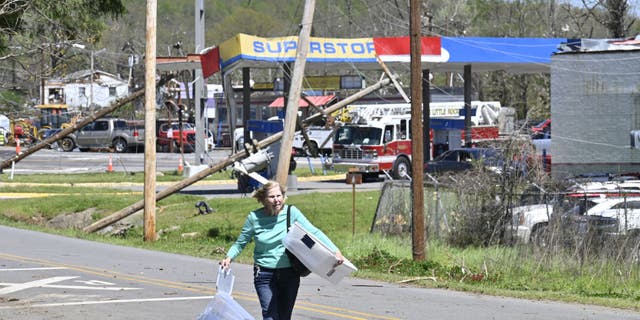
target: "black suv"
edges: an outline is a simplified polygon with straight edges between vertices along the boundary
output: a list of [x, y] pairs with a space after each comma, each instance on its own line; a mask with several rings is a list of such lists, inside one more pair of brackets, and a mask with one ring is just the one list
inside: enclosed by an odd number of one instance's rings
[[424, 172], [435, 173], [449, 171], [464, 171], [472, 168], [474, 163], [480, 162], [488, 169], [496, 172], [500, 172], [504, 163], [504, 158], [500, 150], [493, 148], [454, 148], [443, 153], [438, 156], [424, 165]]

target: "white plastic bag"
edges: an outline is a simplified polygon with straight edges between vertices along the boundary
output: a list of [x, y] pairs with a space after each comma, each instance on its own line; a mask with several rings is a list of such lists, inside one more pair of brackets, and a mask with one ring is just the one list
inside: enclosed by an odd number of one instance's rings
[[196, 320], [255, 320], [242, 306], [231, 297], [231, 294], [235, 278], [230, 269], [224, 270], [221, 266], [218, 271], [218, 275], [216, 283], [217, 292], [213, 299], [208, 304], [202, 314]]
[[216, 283], [217, 292], [223, 292], [231, 296], [233, 289], [235, 278], [230, 268], [224, 270], [223, 266], [220, 266], [218, 272]]

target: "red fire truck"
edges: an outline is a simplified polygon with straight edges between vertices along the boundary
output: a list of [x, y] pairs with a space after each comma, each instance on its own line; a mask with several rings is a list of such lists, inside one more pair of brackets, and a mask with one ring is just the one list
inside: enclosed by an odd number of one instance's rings
[[[395, 179], [405, 179], [411, 175], [411, 155], [412, 151], [411, 142], [411, 115], [406, 113], [396, 114], [387, 111], [385, 114], [378, 114], [361, 118], [355, 123], [349, 123], [338, 128], [334, 137], [332, 166], [337, 170], [362, 173], [364, 177], [377, 177], [381, 172]], [[457, 117], [448, 117], [432, 118], [430, 138], [432, 143], [434, 138], [434, 131], [443, 131], [458, 130], [453, 132], [460, 132], [460, 140], [464, 139], [464, 120]], [[495, 139], [499, 138], [499, 129], [497, 125], [485, 125], [481, 124], [472, 126], [472, 141], [476, 141]]]

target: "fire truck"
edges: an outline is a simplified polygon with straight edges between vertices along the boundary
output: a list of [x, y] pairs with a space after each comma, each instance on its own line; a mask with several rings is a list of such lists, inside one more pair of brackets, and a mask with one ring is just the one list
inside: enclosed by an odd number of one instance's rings
[[[347, 107], [350, 113], [349, 122], [338, 128], [334, 136], [333, 151], [333, 158], [330, 165], [337, 170], [361, 173], [364, 178], [373, 178], [382, 173], [393, 179], [405, 179], [411, 176], [411, 155], [412, 151], [411, 142], [412, 137], [410, 108], [410, 104], [395, 104], [391, 105], [356, 105]], [[461, 146], [464, 136], [464, 102], [456, 103], [430, 103], [431, 124], [430, 141], [434, 146], [444, 145], [452, 148]], [[472, 142], [497, 139], [501, 133], [498, 123], [502, 108], [499, 102], [493, 102], [473, 101], [472, 106], [472, 126], [471, 131]]]

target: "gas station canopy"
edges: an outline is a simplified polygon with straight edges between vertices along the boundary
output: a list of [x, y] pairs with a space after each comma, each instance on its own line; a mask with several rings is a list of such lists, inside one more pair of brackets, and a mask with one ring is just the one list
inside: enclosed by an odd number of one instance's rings
[[[465, 65], [471, 65], [474, 72], [502, 70], [513, 73], [549, 73], [550, 58], [564, 39], [558, 38], [497, 38], [475, 37], [422, 37], [422, 68], [437, 72], [450, 72], [461, 71]], [[349, 70], [353, 69], [366, 70], [381, 70], [378, 58], [392, 69], [410, 62], [410, 37], [360, 38], [347, 39], [343, 38], [323, 38], [311, 37], [306, 68], [310, 70]], [[220, 44], [220, 66], [223, 71], [246, 67], [253, 68], [271, 68], [294, 61], [298, 42], [297, 36], [268, 38], [240, 34]]]
[[[560, 44], [568, 40], [563, 38], [501, 38], [479, 37], [422, 37], [422, 68], [435, 72], [460, 72], [465, 65], [471, 65], [474, 72], [496, 71], [501, 70], [512, 73], [549, 73], [550, 57], [557, 51]], [[267, 38], [242, 34], [238, 34], [216, 47], [201, 54], [184, 57], [158, 57], [158, 69], [168, 71], [202, 68], [205, 78], [220, 70], [226, 72], [239, 68], [278, 68], [284, 63], [295, 62], [298, 40], [297, 36]], [[313, 70], [381, 70], [378, 59], [393, 69], [410, 62], [410, 37], [354, 38], [325, 38], [311, 37], [308, 53], [306, 69]]]

